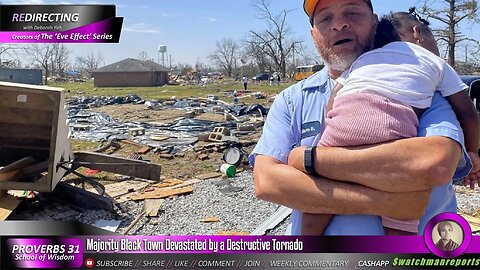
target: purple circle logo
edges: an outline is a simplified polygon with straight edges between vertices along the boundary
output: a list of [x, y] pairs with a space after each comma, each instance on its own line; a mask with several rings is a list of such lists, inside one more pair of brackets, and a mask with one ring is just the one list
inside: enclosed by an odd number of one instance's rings
[[467, 221], [462, 217], [455, 213], [444, 213], [434, 216], [427, 224], [424, 233], [424, 238], [427, 248], [434, 254], [443, 258], [453, 258], [461, 255], [466, 251], [470, 244], [472, 236], [471, 228]]

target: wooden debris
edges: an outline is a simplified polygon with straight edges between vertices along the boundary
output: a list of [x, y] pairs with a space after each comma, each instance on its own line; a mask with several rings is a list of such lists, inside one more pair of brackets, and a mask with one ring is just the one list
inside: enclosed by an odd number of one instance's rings
[[158, 212], [164, 201], [163, 199], [146, 199], [144, 203], [145, 212], [146, 210], [145, 216], [152, 217], [156, 217], [158, 216]]
[[171, 154], [160, 154], [160, 158], [171, 159], [172, 159], [175, 157]]
[[16, 199], [15, 197], [10, 195], [5, 192], [7, 191], [3, 191], [0, 195], [0, 221], [4, 221], [19, 204], [21, 200]]
[[214, 178], [221, 177], [222, 175], [223, 174], [216, 172], [212, 172], [214, 173], [209, 173], [196, 176], [197, 179], [204, 180]]
[[144, 209], [131, 223], [125, 230], [123, 233], [124, 235], [128, 234], [129, 231], [144, 217], [146, 212]]
[[[105, 185], [105, 194], [109, 196], [114, 199], [117, 203], [121, 203], [129, 200], [129, 196], [131, 193], [139, 191], [145, 188], [150, 183], [142, 181], [127, 180], [127, 181], [118, 182], [113, 184]], [[97, 193], [94, 187], [86, 190], [93, 193]]]
[[200, 220], [200, 222], [209, 223], [221, 221], [218, 218], [214, 217], [206, 217], [208, 218], [204, 218]]
[[180, 184], [184, 182], [185, 181], [181, 180], [173, 178], [174, 179], [168, 179], [164, 180], [160, 183], [154, 184], [150, 186], [152, 187], [156, 187], [161, 188], [174, 186]]
[[469, 223], [472, 230], [473, 231], [479, 231], [480, 229], [480, 219], [464, 213], [459, 213], [462, 217], [466, 219], [468, 223]]
[[147, 153], [152, 149], [148, 146], [144, 146], [142, 147], [135, 152], [139, 154], [145, 154]]
[[180, 153], [182, 152], [174, 154], [174, 157], [185, 157], [185, 153]]
[[161, 189], [150, 192], [143, 194], [136, 195], [131, 197], [131, 199], [135, 201], [147, 199], [157, 199], [169, 197], [171, 196], [185, 194], [193, 192], [193, 189], [190, 185], [186, 187], [171, 189]]
[[156, 141], [163, 141], [167, 140], [171, 138], [170, 136], [157, 135], [153, 135], [149, 137], [151, 138], [149, 139]]
[[219, 235], [249, 235], [249, 233], [247, 232], [231, 231], [220, 231], [216, 234]]
[[205, 154], [202, 154], [198, 155], [198, 158], [201, 160], [205, 160], [209, 158], [209, 156]]
[[182, 187], [189, 186], [196, 183], [200, 182], [202, 180], [196, 179], [192, 179], [190, 180], [184, 181], [181, 183], [177, 184], [173, 186], [161, 188], [164, 190], [170, 189], [174, 189]]
[[122, 143], [128, 144], [140, 147], [143, 147], [147, 145], [139, 143], [138, 143], [131, 140], [125, 139], [127, 140], [121, 140]]

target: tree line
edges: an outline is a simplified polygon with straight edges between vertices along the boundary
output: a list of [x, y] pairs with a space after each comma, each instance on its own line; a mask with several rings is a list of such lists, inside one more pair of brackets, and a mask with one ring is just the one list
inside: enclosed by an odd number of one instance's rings
[[[269, 6], [271, 0], [255, 0], [254, 4], [259, 19], [265, 22], [265, 29], [261, 31], [250, 31], [247, 40], [237, 41], [230, 39], [224, 39], [217, 41], [215, 50], [209, 57], [213, 64], [219, 69], [223, 70], [226, 75], [235, 77], [247, 67], [255, 66], [257, 71], [279, 71], [285, 77], [286, 73], [292, 72], [296, 65], [318, 64], [322, 60], [314, 54], [306, 52], [303, 41], [293, 39], [287, 21], [288, 10], [283, 10], [277, 14], [273, 14]], [[462, 74], [470, 74], [474, 72], [480, 72], [480, 43], [477, 39], [466, 36], [460, 31], [461, 26], [477, 28], [479, 22], [478, 11], [478, 0], [422, 0], [417, 2], [418, 8], [413, 7], [408, 11], [414, 16], [420, 13], [420, 18], [437, 22], [438, 26], [431, 28], [442, 52], [441, 57], [447, 60], [449, 64]], [[459, 50], [463, 52], [463, 57], [458, 57]]]
[[[245, 40], [235, 40], [231, 38], [225, 38], [216, 42], [215, 47], [208, 57], [210, 64], [203, 64], [198, 59], [194, 69], [204, 72], [220, 71], [228, 77], [238, 78], [245, 75], [249, 76], [259, 72], [279, 72], [283, 78], [292, 74], [296, 66], [318, 64], [323, 62], [316, 52], [309, 51], [302, 40], [296, 39], [290, 30], [288, 22], [290, 10], [282, 10], [275, 14], [270, 7], [272, 0], [253, 0], [252, 4], [256, 11], [257, 19], [264, 23], [263, 29], [249, 31]], [[460, 31], [461, 27], [468, 27], [477, 28], [479, 21], [477, 0], [419, 0], [417, 4], [418, 8], [409, 9], [413, 16], [417, 13], [427, 20], [438, 22], [432, 29], [441, 50], [442, 56], [461, 74], [469, 74], [480, 71], [480, 43], [477, 38], [468, 37]], [[64, 44], [32, 44], [24, 46], [18, 45], [0, 44], [0, 67], [22, 68], [21, 67], [39, 68], [43, 70], [45, 75], [45, 84], [47, 84], [46, 78], [52, 76], [63, 76], [72, 66], [69, 59], [71, 53]], [[99, 53], [92, 52], [86, 55], [76, 57], [74, 66], [87, 77], [91, 77], [92, 71], [104, 65], [104, 57]], [[184, 72], [193, 69], [190, 65], [179, 63], [171, 68]], [[149, 56], [143, 51], [136, 57], [141, 60], [148, 60]], [[22, 64], [22, 60], [30, 59], [31, 65]]]

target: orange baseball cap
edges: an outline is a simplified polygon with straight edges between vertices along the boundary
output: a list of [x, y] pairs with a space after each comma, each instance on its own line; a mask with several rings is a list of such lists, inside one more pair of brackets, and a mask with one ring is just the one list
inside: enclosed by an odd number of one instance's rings
[[[304, 0], [304, 10], [310, 19], [311, 18], [315, 9], [315, 8], [320, 0]], [[369, 6], [373, 13], [373, 7], [371, 1], [372, 0], [365, 0]]]

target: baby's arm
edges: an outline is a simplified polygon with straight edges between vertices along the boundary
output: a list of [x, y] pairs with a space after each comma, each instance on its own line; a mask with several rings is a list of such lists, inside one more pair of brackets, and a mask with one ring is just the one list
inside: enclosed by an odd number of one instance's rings
[[[466, 91], [461, 91], [454, 94], [447, 97], [447, 98], [453, 109], [459, 121], [464, 132], [466, 149], [469, 155], [472, 160], [473, 168], [470, 175], [480, 172], [480, 159], [478, 155], [479, 135], [480, 123], [479, 123], [477, 111], [469, 97]], [[474, 183], [470, 182], [472, 188]], [[476, 181], [476, 176], [475, 179], [471, 179]]]

